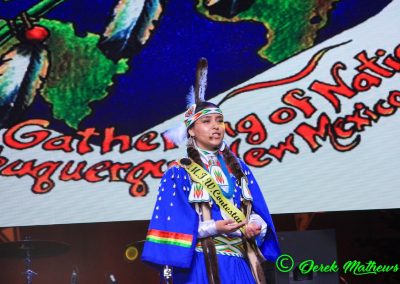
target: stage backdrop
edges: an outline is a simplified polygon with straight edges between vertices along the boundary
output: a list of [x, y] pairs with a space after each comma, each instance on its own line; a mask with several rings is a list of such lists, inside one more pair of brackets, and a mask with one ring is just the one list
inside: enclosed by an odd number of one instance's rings
[[398, 208], [400, 197], [397, 179], [400, 166], [400, 114], [400, 33], [400, 1], [327, 0], [285, 1], [264, 0], [236, 1], [170, 0], [87, 1], [77, 0], [49, 0], [35, 1], [12, 0], [0, 2], [0, 227], [14, 226], [149, 219], [157, 196], [158, 184], [170, 161], [185, 156], [184, 148], [171, 144], [162, 133], [182, 122], [186, 95], [194, 81], [196, 63], [200, 57], [207, 57], [209, 64], [207, 97], [222, 107], [226, 123], [226, 139], [234, 152], [251, 167], [261, 187], [272, 213]]

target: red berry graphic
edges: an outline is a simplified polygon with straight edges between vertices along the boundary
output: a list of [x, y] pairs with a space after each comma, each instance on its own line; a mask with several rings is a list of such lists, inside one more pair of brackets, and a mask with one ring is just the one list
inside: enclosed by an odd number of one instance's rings
[[25, 33], [25, 37], [28, 41], [37, 42], [42, 42], [48, 38], [49, 34], [49, 32], [45, 27], [41, 26], [34, 26], [31, 28], [26, 30]]

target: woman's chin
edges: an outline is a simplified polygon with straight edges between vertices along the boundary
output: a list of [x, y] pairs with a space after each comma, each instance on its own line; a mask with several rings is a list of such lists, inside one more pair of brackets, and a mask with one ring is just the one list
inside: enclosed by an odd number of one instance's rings
[[211, 148], [214, 150], [218, 150], [219, 149], [222, 142], [222, 140], [211, 144], [210, 147]]

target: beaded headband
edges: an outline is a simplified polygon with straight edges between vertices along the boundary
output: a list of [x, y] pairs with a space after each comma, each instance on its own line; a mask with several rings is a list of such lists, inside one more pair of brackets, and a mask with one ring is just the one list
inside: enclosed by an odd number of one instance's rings
[[196, 104], [193, 104], [185, 113], [185, 117], [184, 121], [187, 129], [188, 128], [194, 123], [194, 122], [200, 118], [205, 115], [214, 114], [219, 114], [223, 115], [223, 114], [220, 108], [216, 107], [211, 107], [203, 109], [196, 113], [194, 113], [196, 106]]

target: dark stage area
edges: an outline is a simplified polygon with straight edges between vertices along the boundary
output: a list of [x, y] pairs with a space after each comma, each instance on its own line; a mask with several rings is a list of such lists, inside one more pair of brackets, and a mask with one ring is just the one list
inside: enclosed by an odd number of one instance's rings
[[[282, 253], [289, 253], [296, 261], [300, 261], [304, 258], [318, 260], [318, 256], [312, 255], [311, 251], [323, 254], [328, 252], [326, 266], [336, 259], [339, 269], [337, 276], [333, 275], [332, 279], [336, 278], [336, 283], [359, 284], [394, 284], [400, 283], [400, 272], [391, 272], [361, 275], [354, 275], [354, 273], [344, 273], [342, 265], [349, 261], [357, 260], [364, 264], [373, 261], [380, 265], [400, 265], [400, 209], [387, 210], [327, 212], [296, 214], [283, 214], [273, 215], [274, 222], [281, 239]], [[159, 283], [158, 273], [150, 267], [142, 263], [139, 258], [130, 262], [125, 255], [127, 246], [135, 244], [140, 252], [141, 246], [140, 241], [144, 239], [147, 231], [148, 221], [57, 225], [11, 228], [1, 228], [0, 243], [21, 240], [29, 236], [32, 240], [59, 242], [70, 244], [69, 248], [55, 255], [51, 250], [44, 251], [43, 256], [32, 259], [32, 270], [38, 273], [33, 279], [32, 283], [47, 284], [69, 284], [74, 270], [78, 277], [78, 283], [93, 284], [111, 283], [108, 276], [112, 274], [120, 284], [129, 283]], [[27, 283], [24, 273], [25, 269], [23, 257], [3, 254], [0, 258], [0, 284], [22, 284]], [[314, 273], [314, 277], [301, 277], [295, 273], [284, 275], [269, 266], [270, 274], [276, 275], [271, 279], [277, 283], [297, 283], [301, 284], [318, 283], [322, 278]], [[311, 235], [319, 235], [329, 231], [329, 238], [333, 240], [329, 246], [323, 247], [327, 240], [315, 241], [309, 239]], [[306, 248], [307, 239], [315, 246], [323, 245], [322, 247]], [[296, 247], [296, 252], [288, 252], [284, 250]]]

